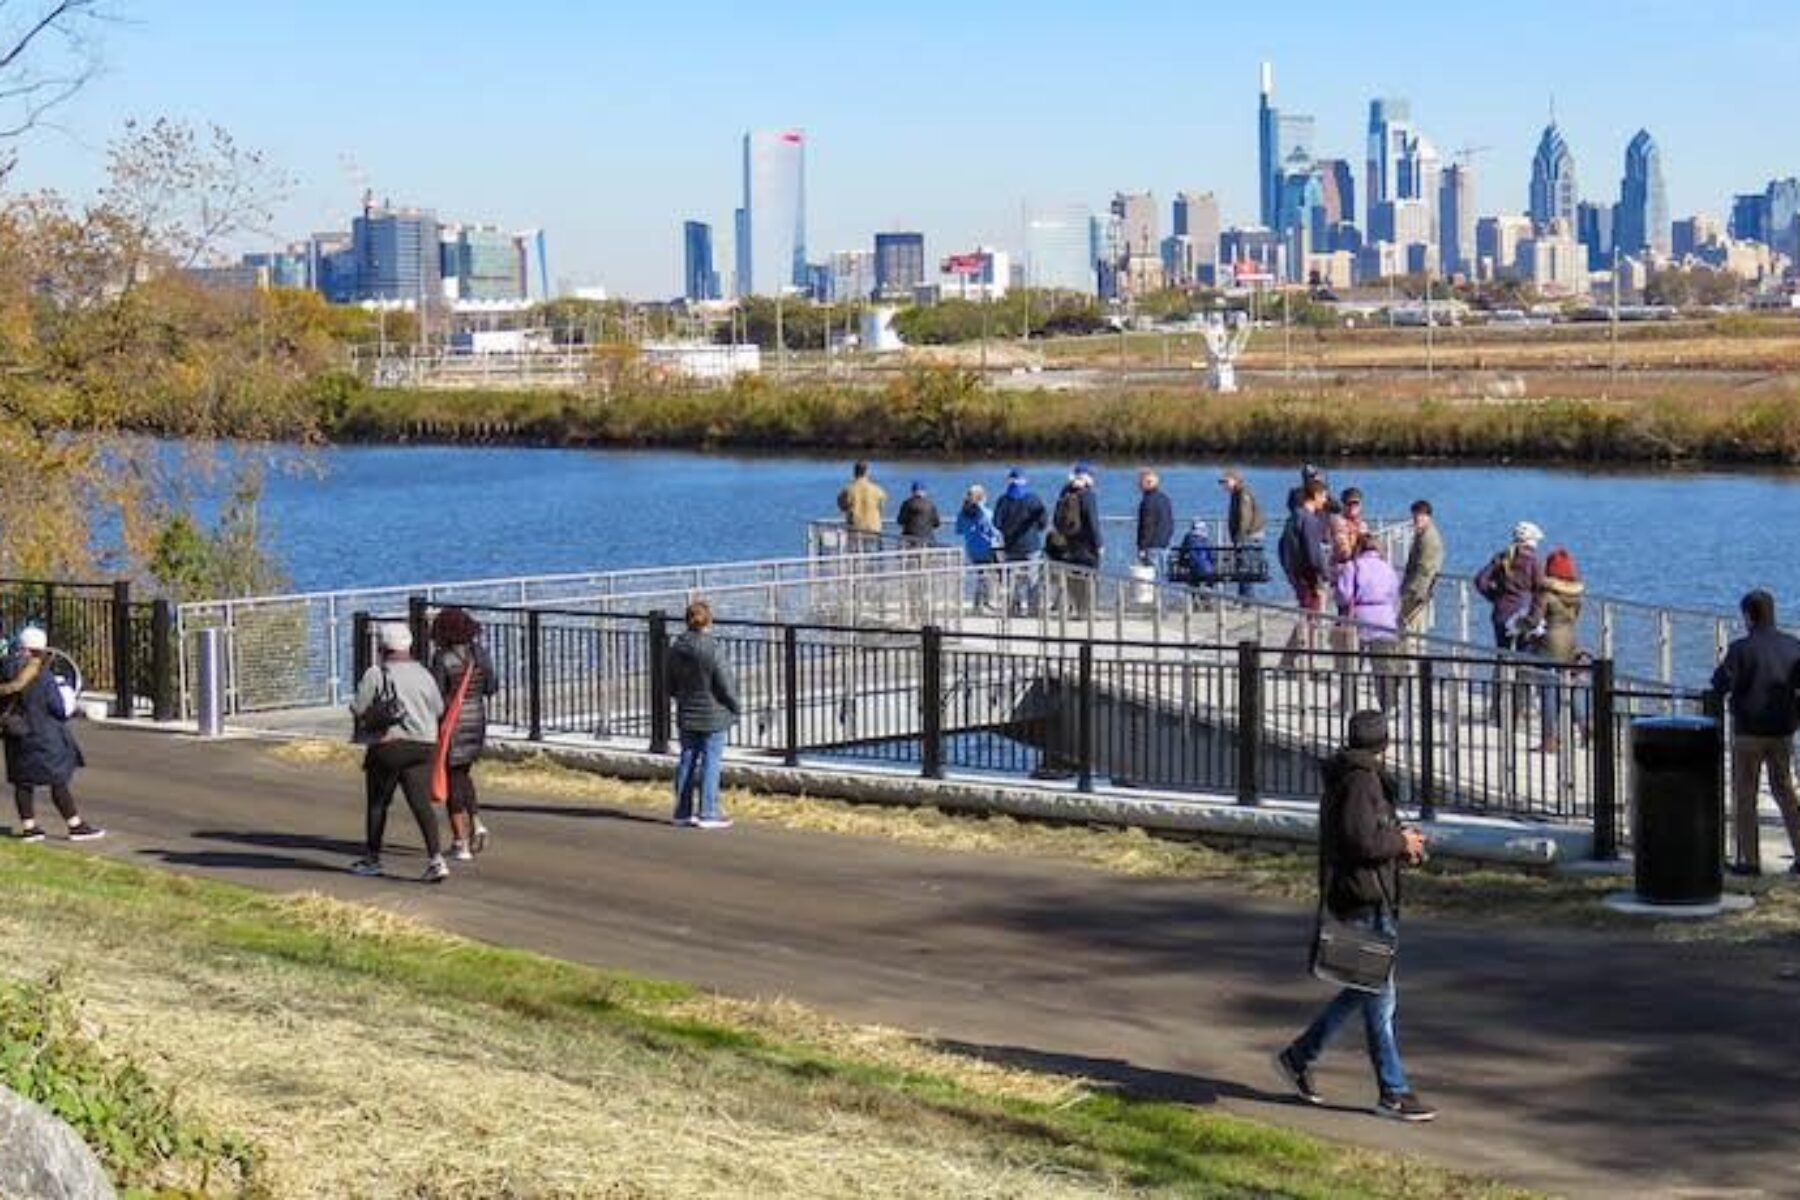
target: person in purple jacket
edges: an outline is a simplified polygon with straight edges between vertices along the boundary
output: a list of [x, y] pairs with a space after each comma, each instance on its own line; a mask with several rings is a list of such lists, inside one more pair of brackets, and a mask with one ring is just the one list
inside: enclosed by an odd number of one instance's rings
[[1527, 642], [1541, 620], [1546, 575], [1537, 548], [1544, 538], [1542, 529], [1530, 521], [1521, 521], [1513, 528], [1511, 545], [1494, 556], [1474, 579], [1475, 590], [1492, 604], [1492, 622], [1497, 648], [1516, 651]]
[[1384, 557], [1374, 536], [1366, 532], [1359, 535], [1349, 559], [1336, 567], [1334, 585], [1339, 610], [1354, 626], [1369, 657], [1381, 710], [1392, 712], [1397, 707], [1400, 685], [1391, 660], [1398, 650], [1400, 578]]

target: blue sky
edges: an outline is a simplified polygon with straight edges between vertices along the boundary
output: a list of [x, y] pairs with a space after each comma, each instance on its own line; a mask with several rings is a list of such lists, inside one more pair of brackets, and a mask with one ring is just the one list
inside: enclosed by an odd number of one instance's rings
[[814, 254], [868, 245], [875, 228], [923, 228], [932, 256], [983, 241], [1016, 244], [1022, 201], [1105, 203], [1114, 190], [1154, 190], [1164, 205], [1181, 188], [1218, 191], [1228, 220], [1253, 221], [1257, 64], [1274, 61], [1279, 104], [1316, 115], [1322, 151], [1352, 159], [1360, 194], [1367, 99], [1379, 93], [1410, 97], [1416, 124], [1444, 150], [1479, 144], [1477, 202], [1483, 212], [1524, 208], [1530, 156], [1553, 94], [1586, 197], [1616, 199], [1625, 142], [1642, 125], [1660, 140], [1673, 215], [1725, 211], [1730, 194], [1800, 170], [1800, 6], [1785, 0], [1572, 0], [1485, 5], [1417, 2], [1242, 4], [1164, 0], [1068, 4], [1005, 0], [791, 3], [408, 0], [112, 0], [121, 20], [104, 34], [105, 75], [24, 146], [15, 184], [84, 193], [98, 182], [106, 143], [128, 117], [215, 120], [283, 165], [299, 182], [279, 216], [284, 234], [346, 225], [358, 192], [341, 164], [346, 155], [394, 202], [431, 205], [446, 216], [546, 228], [553, 276], [647, 297], [678, 291], [681, 220], [709, 219], [725, 241], [737, 195], [738, 138], [746, 128], [802, 126], [809, 132], [809, 238]]

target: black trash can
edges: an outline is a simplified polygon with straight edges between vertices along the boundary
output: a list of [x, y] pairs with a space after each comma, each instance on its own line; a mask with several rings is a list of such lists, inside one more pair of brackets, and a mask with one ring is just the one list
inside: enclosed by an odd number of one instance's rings
[[1722, 727], [1716, 719], [1702, 717], [1656, 717], [1637, 719], [1630, 724], [1633, 770], [1633, 840], [1637, 899], [1650, 904], [1705, 904], [1717, 902], [1722, 894], [1724, 841]]

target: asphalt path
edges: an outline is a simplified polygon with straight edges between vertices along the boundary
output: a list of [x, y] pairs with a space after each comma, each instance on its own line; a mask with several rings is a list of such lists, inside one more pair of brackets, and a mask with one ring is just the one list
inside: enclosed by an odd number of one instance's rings
[[485, 798], [494, 847], [440, 888], [414, 882], [423, 864], [410, 814], [396, 801], [387, 879], [357, 879], [344, 870], [361, 848], [361, 778], [345, 767], [284, 764], [257, 742], [205, 743], [154, 731], [88, 726], [81, 732], [91, 766], [77, 780], [84, 813], [112, 835], [80, 850], [278, 891], [314, 890], [397, 909], [478, 938], [752, 997], [787, 996], [846, 1020], [894, 1025], [992, 1059], [1085, 1076], [1342, 1140], [1416, 1154], [1563, 1195], [1800, 1196], [1794, 1141], [1800, 1131], [1799, 944], [1674, 945], [1610, 933], [1406, 922], [1401, 1005], [1402, 1043], [1416, 1089], [1444, 1111], [1435, 1125], [1412, 1128], [1368, 1115], [1374, 1091], [1359, 1028], [1348, 1029], [1319, 1072], [1328, 1108], [1301, 1106], [1283, 1093], [1267, 1060], [1328, 996], [1302, 969], [1310, 915], [1302, 906], [1243, 899], [1218, 886], [1119, 876], [1045, 860], [935, 851], [892, 842], [745, 824], [722, 834], [674, 828], [638, 813], [500, 793]]

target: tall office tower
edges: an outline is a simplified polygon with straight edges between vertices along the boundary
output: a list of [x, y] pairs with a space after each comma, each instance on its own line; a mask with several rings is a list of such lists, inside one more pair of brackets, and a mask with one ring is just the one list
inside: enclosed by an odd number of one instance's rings
[[1723, 240], [1724, 230], [1715, 216], [1704, 214], [1697, 214], [1673, 223], [1671, 241], [1671, 256], [1677, 260], [1683, 260], [1710, 246], [1715, 245]]
[[1282, 179], [1295, 152], [1299, 150], [1309, 161], [1315, 154], [1315, 129], [1313, 116], [1300, 114], [1284, 114], [1274, 105], [1272, 65], [1265, 61], [1261, 66], [1261, 84], [1259, 104], [1259, 219], [1264, 226], [1273, 226], [1279, 209]]
[[1219, 235], [1222, 225], [1220, 205], [1214, 192], [1185, 192], [1177, 195], [1173, 209], [1174, 235], [1190, 239], [1194, 282], [1210, 282], [1218, 262]]
[[836, 251], [831, 257], [828, 296], [831, 301], [838, 303], [867, 299], [875, 292], [875, 255], [869, 250]]
[[1748, 242], [1765, 242], [1768, 211], [1768, 200], [1765, 193], [1736, 194], [1730, 213], [1728, 228], [1729, 235], [1733, 240]]
[[1792, 258], [1800, 258], [1800, 179], [1791, 177], [1770, 181], [1764, 193], [1765, 201], [1763, 241], [1773, 249]]
[[1371, 101], [1369, 112], [1365, 185], [1366, 197], [1365, 209], [1372, 223], [1374, 208], [1380, 202], [1410, 198], [1401, 185], [1402, 164], [1412, 133], [1409, 101], [1397, 98], [1378, 98]]
[[442, 295], [441, 254], [437, 219], [432, 211], [375, 206], [371, 199], [353, 222], [351, 233], [356, 275], [355, 296], [357, 300], [394, 301], [424, 307], [436, 303]]
[[1156, 255], [1160, 244], [1159, 219], [1153, 193], [1116, 193], [1109, 209], [1119, 220], [1123, 254], [1131, 256]]
[[1071, 204], [1028, 209], [1025, 219], [1024, 284], [1029, 288], [1066, 291], [1094, 295], [1096, 282], [1091, 210], [1086, 205]]
[[916, 232], [878, 232], [874, 239], [874, 291], [878, 297], [889, 299], [909, 299], [916, 288], [925, 283], [926, 265], [923, 233]]
[[1613, 205], [1598, 204], [1584, 201], [1577, 206], [1576, 237], [1585, 250], [1589, 271], [1611, 270], [1612, 256], [1616, 241], [1617, 228], [1616, 223], [1617, 210]]
[[1529, 214], [1538, 232], [1547, 233], [1561, 220], [1571, 231], [1576, 227], [1579, 192], [1574, 158], [1560, 130], [1553, 121], [1543, 131], [1533, 162], [1530, 189]]
[[1351, 163], [1343, 159], [1319, 159], [1314, 166], [1320, 180], [1325, 220], [1333, 226], [1356, 222], [1356, 203]]
[[807, 287], [809, 278], [806, 250], [805, 176], [805, 135], [799, 130], [755, 131], [744, 134], [742, 145], [743, 173], [742, 206], [738, 211], [736, 258], [738, 295], [774, 295], [786, 287]]
[[1519, 275], [1519, 245], [1532, 237], [1532, 224], [1529, 218], [1522, 216], [1503, 215], [1478, 219], [1476, 229], [1478, 275], [1485, 281], [1504, 279], [1517, 279]]
[[1642, 255], [1647, 252], [1659, 258], [1669, 257], [1671, 250], [1671, 230], [1660, 153], [1655, 141], [1647, 131], [1639, 130], [1627, 147], [1618, 210], [1615, 222], [1615, 243], [1622, 255]]
[[1442, 173], [1442, 162], [1434, 146], [1427, 138], [1415, 132], [1408, 138], [1401, 164], [1401, 186], [1402, 198], [1423, 201], [1428, 211], [1427, 241], [1435, 246], [1439, 240], [1439, 209]]
[[1442, 171], [1438, 208], [1438, 237], [1443, 271], [1447, 274], [1458, 274], [1473, 277], [1476, 257], [1475, 232], [1474, 182], [1471, 167], [1466, 164], [1453, 164]]
[[720, 299], [719, 277], [714, 265], [713, 232], [710, 224], [690, 219], [684, 223], [684, 296], [688, 301], [696, 302]]
[[516, 236], [494, 226], [440, 226], [440, 272], [443, 282], [443, 294], [451, 300], [484, 302], [499, 301], [522, 301], [526, 299], [526, 274], [523, 250]]

